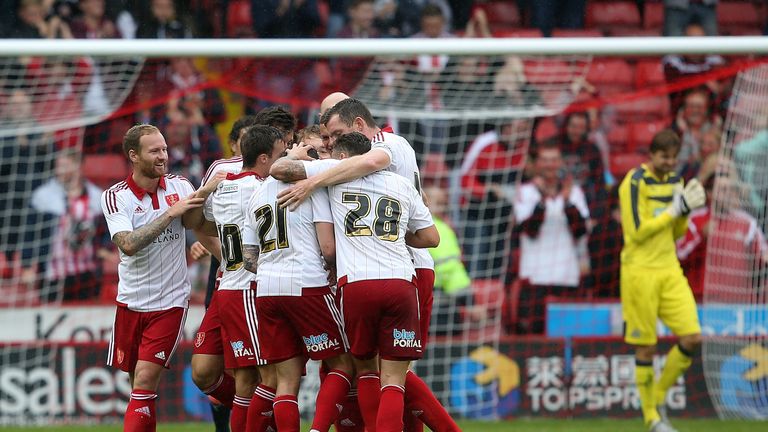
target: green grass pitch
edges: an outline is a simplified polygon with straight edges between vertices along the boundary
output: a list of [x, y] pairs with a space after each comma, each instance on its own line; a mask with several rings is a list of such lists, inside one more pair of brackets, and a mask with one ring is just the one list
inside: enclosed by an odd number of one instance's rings
[[[571, 420], [529, 419], [498, 422], [483, 422], [463, 421], [458, 423], [464, 432], [557, 432], [561, 431], [576, 432], [642, 432], [646, 430], [639, 419], [626, 420], [606, 419]], [[673, 421], [674, 426], [681, 432], [754, 432], [768, 430], [768, 422], [730, 421], [722, 421], [714, 419], [698, 420], [687, 420], [679, 419]], [[6, 427], [0, 428], [4, 432], [30, 432], [34, 431], [61, 432], [87, 431], [94, 432], [118, 432], [123, 430], [119, 424], [110, 426], [65, 426], [33, 427]], [[210, 424], [196, 423], [186, 424], [161, 424], [157, 427], [159, 432], [212, 432], [215, 428]], [[308, 425], [304, 425], [303, 430], [308, 430]]]

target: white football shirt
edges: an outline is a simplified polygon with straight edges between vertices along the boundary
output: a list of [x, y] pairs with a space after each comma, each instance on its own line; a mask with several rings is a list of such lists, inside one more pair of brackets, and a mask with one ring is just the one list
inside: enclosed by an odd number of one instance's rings
[[249, 237], [253, 232], [245, 229], [249, 202], [254, 192], [259, 189], [264, 179], [254, 172], [241, 172], [237, 174], [228, 174], [226, 179], [222, 181], [211, 195], [212, 203], [210, 211], [206, 208], [204, 212], [207, 219], [216, 222], [217, 229], [222, 251], [222, 260], [221, 267], [223, 272], [218, 290], [250, 290], [250, 284], [256, 276], [245, 268], [243, 258], [243, 244], [253, 244], [256, 239]]
[[[421, 189], [421, 182], [419, 170], [414, 150], [407, 140], [403, 137], [389, 132], [380, 131], [372, 138], [372, 148], [377, 148], [383, 150], [388, 153], [391, 162], [387, 170], [395, 173], [409, 180], [420, 193]], [[430, 254], [426, 249], [414, 248], [408, 247], [414, 262], [414, 267], [419, 268], [434, 269], [434, 262]]]
[[[401, 176], [388, 171], [379, 171], [359, 179], [328, 188], [335, 229], [337, 260], [337, 273], [340, 279], [345, 276], [348, 282], [382, 279], [402, 279], [411, 281], [415, 274], [414, 265], [405, 243], [405, 234], [409, 231], [414, 232], [434, 225], [432, 218], [419, 193], [409, 181]], [[316, 175], [338, 164], [338, 160], [303, 162], [308, 176]]]
[[316, 191], [293, 212], [277, 206], [277, 194], [290, 186], [271, 177], [263, 183], [261, 188], [252, 196], [248, 211], [249, 229], [255, 232], [256, 242], [260, 249], [257, 276], [257, 296], [302, 296], [302, 288], [318, 288], [328, 286], [327, 275], [316, 232], [315, 223], [320, 222], [333, 223], [327, 190], [323, 189]]
[[[187, 307], [191, 287], [187, 277], [187, 268], [185, 242], [185, 229], [179, 216], [173, 220], [164, 231], [147, 246], [133, 256], [129, 256], [120, 251], [119, 276], [117, 302], [135, 311], [154, 311], [165, 310], [175, 307]], [[103, 193], [101, 197], [102, 210], [107, 222], [111, 237], [120, 232], [136, 230], [154, 221], [178, 201], [193, 193], [195, 189], [188, 180], [180, 176], [168, 175], [161, 177], [156, 193], [150, 193], [139, 187], [130, 174], [126, 180], [114, 185]]]
[[[236, 174], [240, 173], [243, 167], [242, 156], [235, 156], [227, 159], [219, 159], [215, 161], [210, 165], [201, 182], [201, 187], [207, 183], [209, 179], [215, 176], [219, 172], [224, 172]], [[212, 194], [208, 196], [204, 205], [204, 211], [210, 213], [212, 210]]]

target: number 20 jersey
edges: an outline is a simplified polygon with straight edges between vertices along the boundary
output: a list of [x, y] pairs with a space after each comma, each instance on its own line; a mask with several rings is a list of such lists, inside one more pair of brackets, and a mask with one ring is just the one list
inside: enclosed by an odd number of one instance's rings
[[[414, 265], [405, 243], [405, 234], [409, 231], [414, 232], [434, 224], [430, 213], [412, 182], [397, 174], [387, 171], [379, 171], [359, 179], [333, 186], [328, 189], [334, 223], [337, 258], [337, 274], [340, 279], [346, 275], [348, 283], [363, 280], [394, 279], [412, 280], [415, 274]], [[338, 160], [304, 162], [307, 175], [311, 177], [334, 166]]]
[[216, 189], [204, 210], [205, 217], [215, 222], [222, 247], [222, 268], [223, 272], [218, 290], [245, 290], [250, 289], [250, 282], [255, 280], [255, 275], [244, 268], [242, 244], [255, 244], [257, 239], [248, 237], [251, 232], [245, 229], [249, 201], [253, 193], [261, 186], [263, 179], [253, 172], [243, 172], [239, 174], [228, 174], [227, 179], [221, 182]]

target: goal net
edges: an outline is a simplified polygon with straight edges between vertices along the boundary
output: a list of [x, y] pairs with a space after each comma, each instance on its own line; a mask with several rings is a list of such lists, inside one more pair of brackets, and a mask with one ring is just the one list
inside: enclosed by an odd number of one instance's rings
[[[227, 133], [236, 119], [271, 105], [284, 105], [298, 117], [301, 126], [317, 123], [319, 102], [332, 91], [343, 91], [365, 102], [380, 124], [407, 138], [416, 152], [424, 194], [441, 232], [442, 246], [432, 252], [436, 265], [435, 295], [427, 353], [413, 366], [453, 416], [468, 418], [509, 418], [517, 416], [638, 416], [639, 403], [634, 385], [634, 358], [622, 339], [618, 276], [622, 241], [615, 189], [628, 171], [647, 159], [646, 149], [654, 133], [677, 122], [686, 92], [714, 79], [727, 95], [731, 77], [752, 65], [733, 59], [710, 74], [680, 78], [667, 87], [661, 56], [597, 56], [562, 53], [555, 56], [438, 54], [426, 54], [323, 58], [181, 57], [141, 59], [124, 57], [44, 57], [0, 60], [0, 140], [3, 144], [0, 225], [0, 423], [119, 422], [131, 391], [125, 374], [103, 366], [113, 322], [118, 260], [98, 205], [98, 193], [131, 173], [120, 146], [123, 134], [134, 123], [158, 124], [168, 143], [171, 173], [184, 175], [197, 185], [211, 162], [231, 155]], [[742, 383], [740, 374], [765, 350], [759, 337], [750, 335], [731, 312], [743, 310], [742, 319], [764, 324], [762, 274], [755, 263], [740, 279], [717, 275], [718, 265], [729, 268], [730, 243], [718, 246], [718, 235], [707, 239], [706, 272], [695, 290], [708, 336], [704, 356], [672, 390], [667, 400], [674, 416], [715, 416], [765, 412], [761, 399], [744, 397], [746, 389], [765, 389], [760, 379]], [[760, 136], [761, 124], [756, 119], [747, 127], [736, 123], [738, 106], [763, 118], [759, 76], [749, 85], [737, 82], [720, 152], [723, 163], [703, 162], [712, 150], [701, 144], [695, 175], [705, 169], [734, 167], [728, 180], [741, 186], [742, 196], [719, 207], [734, 210], [737, 202], [762, 234], [765, 214], [759, 171], [744, 171], [760, 157], [749, 155], [740, 163], [737, 144]], [[193, 385], [189, 366], [195, 334], [202, 317], [209, 263], [188, 259], [193, 294], [182, 343], [172, 368], [163, 377], [157, 411], [160, 421], [210, 420], [209, 400]], [[538, 198], [531, 180], [547, 172], [558, 182], [553, 202], [566, 190], [579, 215], [569, 221], [563, 202], [545, 210], [559, 216], [535, 222]], [[310, 416], [319, 382], [316, 364], [309, 364], [300, 398], [303, 415]], [[671, 334], [660, 325], [661, 342], [656, 367], [661, 368]], [[704, 117], [714, 132], [722, 105], [714, 104]], [[695, 253], [682, 261], [689, 279], [696, 277]], [[717, 207], [721, 174], [715, 180], [712, 213]], [[553, 146], [559, 153], [551, 160], [544, 153]], [[734, 355], [743, 359], [721, 368]]]

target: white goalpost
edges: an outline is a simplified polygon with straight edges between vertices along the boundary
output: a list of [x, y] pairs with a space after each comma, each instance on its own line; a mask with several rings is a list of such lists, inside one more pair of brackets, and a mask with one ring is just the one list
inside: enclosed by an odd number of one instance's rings
[[[165, 94], [138, 100], [126, 111], [126, 102], [152, 62], [175, 57], [223, 59], [322, 59], [333, 67], [364, 55], [359, 81], [349, 93], [367, 104], [379, 123], [406, 137], [416, 150], [424, 189], [433, 213], [455, 233], [460, 256], [449, 257], [464, 264], [466, 284], [438, 278], [429, 347], [415, 368], [453, 415], [470, 418], [495, 419], [518, 413], [526, 397], [521, 381], [533, 376], [525, 357], [512, 359], [501, 346], [525, 347], [526, 339], [509, 334], [509, 297], [516, 269], [513, 210], [516, 190], [525, 173], [527, 156], [541, 118], [556, 118], [559, 134], [567, 108], [578, 101], [595, 58], [687, 54], [762, 55], [768, 52], [768, 37], [647, 38], [384, 39], [380, 40], [315, 39], [309, 40], [0, 40], [0, 203], [0, 365], [0, 393], [7, 403], [0, 410], [0, 423], [113, 420], [120, 416], [126, 399], [125, 379], [102, 367], [101, 347], [108, 338], [112, 307], [104, 298], [70, 303], [61, 299], [67, 288], [62, 277], [52, 283], [44, 262], [51, 254], [50, 238], [57, 221], [42, 215], [33, 198], [36, 190], [57, 175], [57, 161], [74, 149], [84, 154], [84, 166], [91, 160], [104, 166], [81, 168], [83, 176], [95, 171], [104, 178], [128, 170], [104, 155], [117, 155], [123, 127], [148, 118], [179, 95]], [[768, 375], [754, 371], [768, 360], [765, 262], [756, 260], [737, 277], [724, 277], [733, 237], [710, 236], [702, 317], [703, 329], [727, 329], [736, 309], [754, 331], [704, 334], [703, 370], [712, 404], [721, 417], [768, 419]], [[716, 185], [710, 210], [718, 215], [736, 209], [754, 219], [754, 238], [765, 233], [768, 176], [756, 172], [755, 160], [768, 161], [768, 137], [763, 147], [753, 143], [768, 126], [768, 67], [758, 66], [741, 72], [734, 89], [720, 149], [720, 173], [743, 194], [726, 199]], [[199, 400], [182, 364], [190, 354], [182, 349], [168, 392], [183, 402], [164, 402], [165, 420], [184, 421], [205, 418], [206, 400]], [[245, 98], [235, 90], [248, 86], [258, 70], [244, 69], [232, 75], [246, 83], [237, 87], [223, 79], [211, 88], [230, 92], [238, 102]], [[53, 383], [66, 371], [87, 372], [88, 382], [67, 382], [66, 390]], [[192, 341], [203, 307], [195, 304], [185, 329], [186, 342]], [[315, 121], [319, 100], [301, 100], [307, 124]], [[530, 355], [538, 366], [548, 364], [546, 342]], [[72, 242], [84, 241], [77, 233], [96, 234], [97, 228], [80, 226], [72, 230]], [[207, 156], [197, 142], [194, 150], [175, 148], [187, 158]], [[557, 376], [563, 382], [581, 375], [561, 365]], [[313, 372], [303, 387], [310, 392], [318, 390]], [[622, 99], [601, 103], [611, 115]], [[742, 142], [752, 142], [751, 153], [739, 149]], [[63, 394], [75, 388], [86, 388], [75, 396]], [[280, 105], [266, 96], [261, 102]], [[162, 75], [153, 69], [151, 81]], [[611, 148], [604, 149], [606, 162]]]

